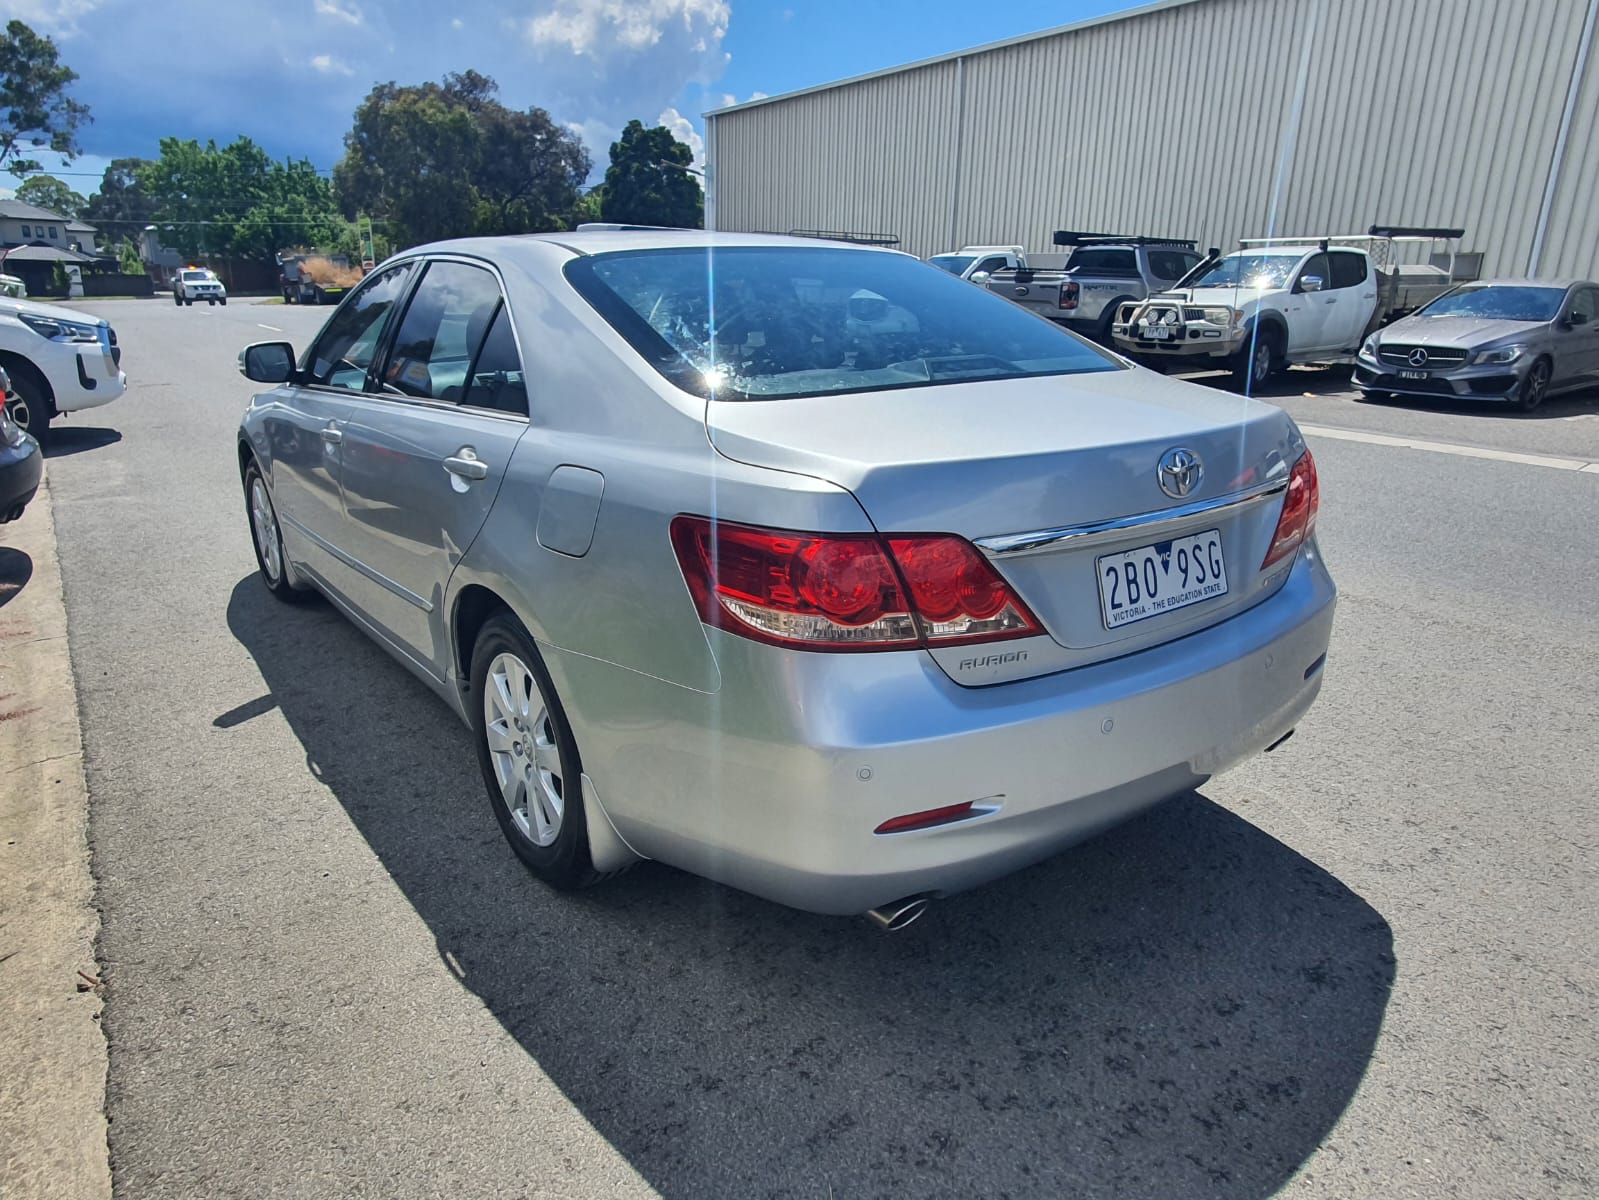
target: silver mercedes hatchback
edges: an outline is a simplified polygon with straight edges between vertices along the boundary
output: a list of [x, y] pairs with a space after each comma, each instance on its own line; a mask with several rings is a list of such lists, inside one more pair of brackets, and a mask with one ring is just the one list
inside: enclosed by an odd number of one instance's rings
[[566, 889], [651, 858], [799, 908], [907, 924], [932, 900], [1035, 862], [1284, 740], [1320, 689], [1336, 594], [1315, 540], [1317, 469], [1294, 423], [1278, 408], [1147, 372], [995, 296], [898, 252], [789, 238], [610, 228], [427, 245], [386, 262], [350, 294], [302, 356], [283, 342], [246, 347], [241, 371], [262, 385], [243, 418], [237, 449], [253, 543], [265, 586], [287, 601], [314, 587], [437, 691], [473, 729], [487, 793], [511, 847], [541, 879]]

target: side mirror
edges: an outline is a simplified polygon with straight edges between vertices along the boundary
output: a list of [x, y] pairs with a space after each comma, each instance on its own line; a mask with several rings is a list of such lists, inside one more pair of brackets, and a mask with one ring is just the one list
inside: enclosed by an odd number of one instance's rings
[[1307, 275], [1300, 278], [1299, 290], [1303, 293], [1310, 293], [1323, 291], [1324, 280], [1321, 276]]
[[1586, 313], [1574, 311], [1567, 315], [1566, 320], [1567, 327], [1575, 327], [1585, 325], [1590, 321]]
[[991, 278], [990, 273], [986, 271], [978, 271], [968, 277], [970, 282], [979, 286], [986, 286]]
[[264, 342], [248, 345], [239, 354], [239, 367], [241, 375], [254, 382], [269, 384], [279, 384], [291, 381], [295, 374], [295, 356], [292, 344], [285, 342]]

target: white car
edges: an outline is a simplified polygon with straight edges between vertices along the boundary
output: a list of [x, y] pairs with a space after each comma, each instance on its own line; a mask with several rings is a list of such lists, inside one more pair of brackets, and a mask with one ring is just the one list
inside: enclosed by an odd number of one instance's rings
[[173, 295], [175, 305], [191, 305], [197, 300], [203, 300], [212, 305], [228, 303], [226, 289], [214, 272], [200, 268], [184, 268], [178, 272], [173, 281]]
[[120, 368], [121, 353], [114, 331], [107, 320], [68, 308], [9, 297], [0, 297], [0, 364], [13, 383], [6, 407], [14, 422], [45, 443], [50, 422], [56, 416], [103, 405], [120, 397], [126, 391], [127, 375]]

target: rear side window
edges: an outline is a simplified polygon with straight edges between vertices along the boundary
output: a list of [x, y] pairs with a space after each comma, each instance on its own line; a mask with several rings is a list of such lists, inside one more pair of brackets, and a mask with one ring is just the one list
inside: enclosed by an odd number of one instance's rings
[[1331, 262], [1331, 279], [1328, 286], [1335, 289], [1354, 287], [1364, 282], [1368, 276], [1367, 261], [1363, 255], [1347, 252], [1331, 251], [1328, 256]]
[[506, 307], [501, 303], [496, 312], [473, 369], [470, 384], [462, 401], [466, 406], [491, 409], [522, 415], [528, 415], [528, 401], [525, 376]]
[[429, 264], [407, 308], [382, 373], [383, 387], [412, 397], [460, 403], [466, 391], [473, 362], [501, 305], [502, 296], [496, 275], [484, 268], [456, 261], [440, 261]]
[[367, 374], [396, 303], [404, 294], [412, 264], [403, 263], [371, 278], [349, 298], [330, 321], [308, 355], [304, 369], [311, 383], [354, 391], [364, 390]]
[[1119, 277], [1138, 277], [1136, 253], [1129, 249], [1079, 249], [1072, 256], [1068, 269], [1079, 274]]
[[1117, 362], [1085, 341], [989, 292], [904, 255], [870, 250], [781, 246], [702, 246], [616, 252], [573, 259], [565, 268], [567, 279], [655, 370], [686, 391], [715, 400], [758, 400], [1121, 369]]
[[1147, 255], [1150, 272], [1157, 278], [1164, 280], [1177, 280], [1187, 274], [1200, 261], [1200, 256], [1194, 253], [1169, 250], [1148, 250]]

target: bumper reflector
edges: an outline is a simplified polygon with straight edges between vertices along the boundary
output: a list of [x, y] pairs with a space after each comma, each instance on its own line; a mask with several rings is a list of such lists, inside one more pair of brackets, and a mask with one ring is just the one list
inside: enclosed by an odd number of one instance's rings
[[958, 804], [895, 817], [885, 821], [873, 831], [878, 834], [896, 833], [929, 828], [961, 820], [973, 814], [973, 802], [969, 801]]

